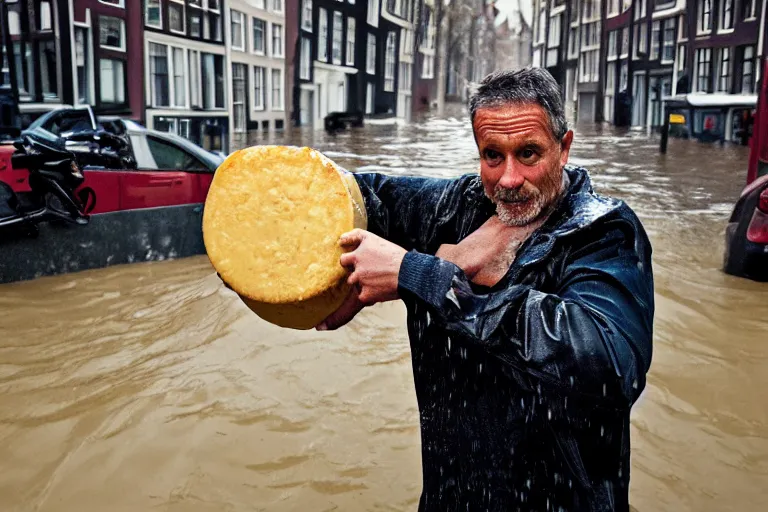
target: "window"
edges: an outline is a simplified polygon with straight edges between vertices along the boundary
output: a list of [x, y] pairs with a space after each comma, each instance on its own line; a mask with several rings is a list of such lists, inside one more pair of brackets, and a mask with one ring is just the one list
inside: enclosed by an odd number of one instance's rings
[[559, 47], [561, 38], [561, 15], [557, 15], [550, 18], [550, 27], [548, 35], [548, 47], [551, 48]]
[[379, 14], [380, 4], [380, 0], [368, 0], [368, 8], [367, 21], [371, 26], [378, 27]]
[[637, 5], [634, 12], [634, 21], [645, 17], [647, 13], [647, 0], [634, 0]]
[[312, 0], [303, 0], [302, 7], [302, 13], [301, 26], [303, 30], [312, 31]]
[[261, 10], [266, 10], [266, 0], [255, 0], [251, 3], [254, 3], [256, 8], [263, 9]]
[[126, 50], [125, 31], [125, 23], [123, 19], [109, 16], [99, 16], [100, 47], [107, 49], [122, 51]]
[[190, 105], [193, 107], [201, 107], [200, 90], [200, 63], [198, 51], [193, 50], [189, 50], [188, 63], [189, 61], [190, 80], [189, 84], [190, 88]]
[[681, 15], [678, 19], [679, 34], [678, 41], [686, 41], [688, 38], [688, 21], [686, 15]]
[[685, 45], [679, 45], [678, 48], [677, 60], [677, 64], [678, 74], [682, 74], [686, 69], [686, 65], [687, 53]]
[[589, 50], [591, 51], [582, 52], [581, 57], [579, 62], [580, 66], [580, 75], [579, 82], [597, 82], [599, 79], [599, 50]]
[[652, 24], [651, 41], [651, 45], [650, 60], [658, 60], [660, 52], [660, 38], [661, 34], [660, 29], [660, 22], [655, 20]]
[[253, 51], [257, 54], [264, 55], [266, 51], [266, 22], [263, 20], [257, 18], [253, 18]]
[[346, 64], [354, 67], [355, 61], [355, 42], [356, 36], [355, 32], [356, 28], [356, 20], [352, 17], [347, 17], [347, 33], [346, 56]]
[[271, 0], [271, 9], [273, 12], [282, 13], [283, 11], [283, 0]]
[[272, 110], [283, 110], [283, 88], [282, 69], [271, 69], [272, 75]]
[[98, 0], [102, 3], [115, 6], [118, 7], [124, 7], [124, 0]]
[[711, 14], [712, 0], [698, 0], [697, 21], [697, 33], [709, 33], [712, 28], [712, 18]]
[[265, 85], [266, 69], [262, 67], [256, 66], [254, 68], [254, 110], [264, 110], [265, 106]]
[[181, 107], [186, 107], [186, 83], [184, 65], [184, 48], [172, 48], [173, 58], [174, 96], [174, 106]]
[[722, 32], [722, 30], [732, 30], [734, 26], [733, 5], [734, 0], [721, 0], [720, 5], [720, 21], [719, 28]]
[[172, 32], [184, 34], [185, 32], [185, 6], [182, 0], [172, 0], [169, 4], [168, 8], [169, 28]]
[[620, 54], [620, 58], [624, 58], [628, 57], [629, 49], [629, 27], [624, 27], [622, 30], [622, 34]]
[[333, 16], [333, 24], [332, 31], [333, 29], [332, 43], [332, 60], [334, 64], [341, 64], [342, 40], [343, 36], [342, 15], [340, 11], [334, 11]]
[[[78, 103], [83, 104], [87, 104], [92, 103], [90, 87], [91, 86], [90, 77], [90, 57], [87, 44], [89, 31], [87, 28], [75, 26], [75, 50], [77, 74], [77, 93]], [[17, 66], [17, 73], [22, 72]]]
[[709, 88], [710, 69], [712, 52], [712, 48], [701, 48], [696, 51], [696, 91], [703, 92], [708, 92]]
[[328, 62], [328, 26], [327, 11], [323, 8], [319, 8], [318, 35], [318, 60], [325, 62]]
[[39, 27], [40, 31], [50, 31], [53, 29], [52, 24], [52, 17], [51, 4], [49, 0], [44, 0], [40, 2], [40, 6]]
[[411, 63], [401, 62], [400, 65], [399, 83], [398, 86], [400, 90], [405, 91], [410, 91], [412, 86], [411, 71]]
[[368, 82], [366, 86], [366, 114], [374, 114], [374, 101], [375, 87], [373, 83]]
[[647, 26], [646, 22], [641, 22], [635, 25], [634, 31], [635, 39], [635, 44], [633, 48], [633, 59], [636, 60], [642, 56], [647, 54]]
[[[572, 59], [578, 57], [579, 43], [579, 31], [578, 27], [572, 27], [569, 29], [568, 46], [568, 57]], [[609, 40], [611, 33], [614, 37], [614, 44], [615, 42], [615, 32], [611, 32], [609, 35]]]
[[608, 37], [607, 59], [614, 59], [618, 56], [617, 45], [617, 31], [613, 31], [609, 32]]
[[201, 76], [203, 108], [208, 109], [221, 109], [225, 108], [224, 74], [224, 57], [221, 55], [217, 55], [201, 52]]
[[201, 37], [202, 33], [202, 20], [200, 12], [193, 9], [190, 13], [190, 35], [194, 37]]
[[283, 57], [283, 44], [282, 25], [276, 24], [272, 24], [272, 57]]
[[121, 60], [100, 58], [100, 97], [101, 103], [122, 104], [126, 103], [125, 88], [125, 73], [124, 75], [125, 62]]
[[300, 78], [304, 80], [309, 80], [311, 76], [311, 43], [310, 38], [302, 37], [301, 41], [300, 70]]
[[[157, 169], [188, 170], [207, 170], [207, 167], [198, 159], [181, 148], [168, 142], [152, 136], [147, 136], [147, 145]], [[173, 130], [173, 124], [169, 127]], [[175, 126], [175, 118], [173, 123]]]
[[742, 20], [750, 20], [755, 19], [756, 15], [755, 10], [756, 0], [742, 0]]
[[539, 15], [538, 29], [538, 33], [536, 41], [538, 43], [544, 43], [546, 31], [546, 21], [547, 17], [545, 11], [541, 11]]
[[153, 107], [170, 107], [169, 78], [167, 46], [149, 42], [149, 48], [151, 87], [151, 103]]
[[731, 62], [730, 53], [730, 48], [720, 48], [718, 58], [718, 84], [717, 91], [726, 93], [730, 92], [731, 78], [730, 66]]
[[161, 7], [160, 0], [146, 0], [145, 21], [145, 25], [151, 27], [158, 28], [162, 28]]
[[244, 13], [235, 10], [231, 10], [231, 25], [232, 49], [243, 51], [245, 50], [245, 33], [246, 29], [244, 21]]
[[620, 5], [620, 0], [608, 0], [608, 16], [610, 17], [615, 16], [619, 14]]
[[422, 78], [426, 79], [430, 79], [434, 78], [434, 73], [435, 55], [424, 55], [422, 65]]
[[755, 80], [755, 46], [745, 46], [743, 50], [741, 80], [740, 92], [743, 94], [750, 94], [754, 92]]
[[664, 27], [662, 49], [662, 63], [671, 63], [674, 61], [675, 53], [675, 28], [673, 19], [668, 19], [664, 21]]
[[375, 35], [369, 33], [367, 36], [366, 63], [366, 72], [370, 74], [376, 74], [376, 39]]
[[247, 65], [239, 63], [233, 63], [232, 68], [233, 94], [232, 93], [234, 132], [244, 132], [246, 129], [246, 110], [245, 103], [246, 79]]
[[395, 68], [396, 64], [395, 60], [396, 42], [395, 38], [396, 36], [394, 31], [389, 31], [387, 36], [385, 58], [385, 71], [384, 90], [390, 92], [394, 92]]

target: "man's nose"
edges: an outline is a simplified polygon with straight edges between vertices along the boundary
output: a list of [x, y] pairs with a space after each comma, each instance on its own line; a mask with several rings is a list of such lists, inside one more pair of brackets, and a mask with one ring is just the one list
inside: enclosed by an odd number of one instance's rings
[[505, 166], [503, 174], [499, 180], [498, 185], [507, 189], [518, 189], [524, 184], [525, 178], [522, 173], [519, 172], [515, 161], [512, 157], [508, 157], [504, 163]]

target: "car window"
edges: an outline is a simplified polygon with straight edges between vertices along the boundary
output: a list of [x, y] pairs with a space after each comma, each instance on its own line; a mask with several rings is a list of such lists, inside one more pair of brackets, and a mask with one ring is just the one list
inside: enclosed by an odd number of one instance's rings
[[91, 131], [93, 128], [88, 111], [84, 110], [80, 111], [72, 111], [52, 116], [48, 121], [43, 124], [42, 128], [58, 136], [62, 133], [84, 131]]
[[200, 160], [183, 149], [171, 143], [151, 136], [147, 136], [147, 145], [150, 153], [156, 164], [158, 169], [177, 170], [207, 170], [207, 168]]

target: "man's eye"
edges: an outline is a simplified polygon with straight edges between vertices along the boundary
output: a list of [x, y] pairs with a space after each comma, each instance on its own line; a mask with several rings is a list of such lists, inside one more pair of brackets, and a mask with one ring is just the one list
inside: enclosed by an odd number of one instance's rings
[[533, 149], [528, 148], [524, 149], [520, 152], [520, 157], [521, 161], [525, 162], [529, 162], [533, 161], [537, 158], [538, 154]]
[[490, 161], [497, 161], [502, 159], [502, 155], [498, 152], [493, 150], [486, 150], [485, 153], [485, 158]]

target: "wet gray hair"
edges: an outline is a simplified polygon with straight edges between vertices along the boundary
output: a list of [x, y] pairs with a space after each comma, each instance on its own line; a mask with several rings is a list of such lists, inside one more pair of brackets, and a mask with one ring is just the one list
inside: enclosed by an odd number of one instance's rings
[[480, 83], [469, 99], [469, 109], [473, 130], [476, 112], [482, 108], [492, 108], [510, 104], [536, 104], [542, 107], [548, 116], [552, 134], [557, 141], [562, 140], [568, 130], [563, 101], [559, 85], [546, 69], [529, 67], [515, 70], [503, 70], [494, 72], [486, 76]]

